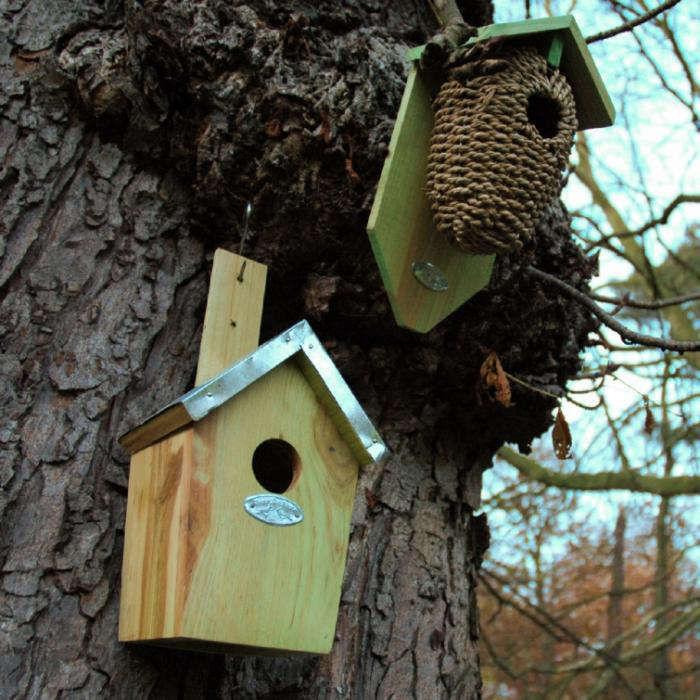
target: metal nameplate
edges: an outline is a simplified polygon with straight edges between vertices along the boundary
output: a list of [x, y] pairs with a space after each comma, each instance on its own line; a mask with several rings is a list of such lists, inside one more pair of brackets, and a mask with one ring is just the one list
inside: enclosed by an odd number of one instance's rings
[[427, 288], [433, 291], [440, 292], [446, 292], [449, 288], [449, 283], [444, 273], [435, 265], [428, 261], [413, 261], [412, 266], [413, 274], [420, 283]]
[[303, 512], [299, 505], [290, 499], [283, 496], [267, 493], [248, 496], [244, 502], [244, 508], [249, 515], [267, 524], [277, 526], [287, 526], [300, 523], [303, 519]]

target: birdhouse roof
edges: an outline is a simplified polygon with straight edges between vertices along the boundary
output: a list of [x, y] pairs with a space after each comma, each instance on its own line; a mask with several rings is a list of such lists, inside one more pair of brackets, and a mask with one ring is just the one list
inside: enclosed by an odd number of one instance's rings
[[[578, 121], [580, 130], [613, 125], [615, 118], [615, 110], [610, 98], [583, 36], [573, 16], [565, 15], [489, 25], [479, 28], [477, 36], [470, 39], [466, 44], [471, 44], [497, 38], [508, 40], [529, 37], [542, 53], [549, 58], [553, 39], [556, 35], [561, 38], [563, 45], [558, 67], [570, 83], [574, 96]], [[421, 46], [411, 50], [408, 55], [410, 61], [419, 59], [425, 47]]]
[[306, 320], [302, 320], [208, 381], [192, 389], [147, 419], [142, 424], [121, 436], [118, 442], [131, 454], [150, 445], [176, 430], [200, 420], [286, 361], [296, 361], [320, 402], [324, 405], [342, 437], [346, 441], [361, 464], [379, 460], [388, 452], [385, 444]]

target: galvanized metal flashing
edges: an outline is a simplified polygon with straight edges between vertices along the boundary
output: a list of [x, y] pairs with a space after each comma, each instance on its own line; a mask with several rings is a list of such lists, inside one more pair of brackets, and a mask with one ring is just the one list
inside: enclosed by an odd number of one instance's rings
[[119, 443], [130, 453], [140, 450], [182, 427], [200, 420], [278, 366], [291, 359], [295, 360], [321, 403], [326, 407], [339, 432], [349, 445], [357, 459], [363, 464], [380, 461], [388, 451], [385, 444], [306, 320], [302, 320], [208, 381], [186, 393], [119, 438]]

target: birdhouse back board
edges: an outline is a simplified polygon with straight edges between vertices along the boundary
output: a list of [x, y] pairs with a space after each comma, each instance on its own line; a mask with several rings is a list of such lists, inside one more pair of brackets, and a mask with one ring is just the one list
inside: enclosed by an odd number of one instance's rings
[[[367, 227], [372, 248], [398, 325], [423, 333], [427, 332], [485, 286], [490, 279], [494, 255], [470, 255], [459, 250], [437, 231], [425, 192], [425, 178], [433, 121], [430, 84], [414, 62], [410, 71]], [[437, 276], [439, 289], [431, 288], [431, 279], [421, 282], [415, 273], [420, 269]]]
[[259, 262], [237, 255], [222, 249], [217, 249], [214, 258], [196, 374], [195, 385], [202, 384], [234, 362], [257, 348], [260, 332], [267, 272], [267, 267]]
[[[150, 641], [185, 647], [230, 650], [328, 652], [333, 641], [359, 464], [295, 362], [282, 364], [198, 423], [135, 454], [131, 466], [120, 619], [121, 641]], [[245, 499], [253, 495], [279, 493], [297, 504], [304, 516], [301, 522], [285, 526], [273, 525], [253, 517], [244, 508]]]

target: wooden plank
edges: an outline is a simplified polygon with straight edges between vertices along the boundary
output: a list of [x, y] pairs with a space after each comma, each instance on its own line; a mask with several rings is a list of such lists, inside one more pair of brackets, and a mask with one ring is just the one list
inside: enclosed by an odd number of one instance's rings
[[[125, 549], [120, 637], [124, 641], [152, 641], [185, 648], [231, 651], [231, 646], [262, 651], [328, 653], [333, 642], [359, 465], [296, 364], [290, 361], [278, 367], [195, 426], [136, 455], [132, 466], [135, 482], [130, 486]], [[288, 527], [272, 527], [249, 516], [241, 506], [246, 497], [265, 491], [252, 472], [252, 455], [260, 443], [269, 438], [283, 439], [293, 446], [300, 457], [294, 480], [285, 494], [303, 509], [304, 522]]]
[[554, 68], [559, 68], [561, 61], [563, 51], [564, 43], [563, 37], [558, 33], [552, 35], [549, 49], [547, 55], [547, 63]]
[[615, 120], [616, 112], [603, 81], [592, 56], [578, 26], [572, 17], [569, 29], [563, 36], [565, 46], [560, 69], [567, 77], [573, 89], [579, 123], [579, 130], [611, 126]]
[[147, 447], [157, 440], [189, 424], [192, 420], [185, 407], [181, 403], [176, 403], [164, 410], [134, 429], [121, 436], [118, 441], [124, 450], [132, 454]]
[[184, 531], [189, 525], [186, 513], [193, 461], [193, 433], [191, 428], [136, 453], [131, 459], [122, 569], [119, 630], [119, 641], [130, 641], [175, 635], [178, 617], [181, 613], [184, 590], [182, 586], [186, 558], [181, 548], [189, 543]]
[[[214, 258], [196, 376], [196, 385], [201, 384], [225, 369], [258, 347], [267, 270], [267, 266], [222, 249], [217, 249]], [[245, 261], [245, 269], [241, 279], [240, 271]]]
[[[120, 444], [132, 454], [130, 469], [120, 612], [120, 641], [131, 641], [175, 636], [181, 620], [187, 583], [204, 526], [200, 519], [206, 516], [204, 489], [195, 474], [193, 455], [194, 431], [190, 428], [151, 445], [155, 435], [160, 437], [190, 423], [191, 419], [183, 405], [175, 404], [120, 439]], [[256, 348], [258, 344], [267, 267], [219, 248], [215, 253], [199, 357], [197, 383], [202, 383]], [[246, 266], [243, 276], [239, 279], [241, 267], [245, 260]]]
[[575, 22], [573, 15], [564, 15], [562, 16], [548, 17], [493, 24], [484, 26], [479, 28], [477, 37], [470, 39], [468, 43], [474, 43], [496, 37], [519, 37], [569, 29], [573, 22]]
[[[217, 249], [214, 256], [196, 377], [196, 385], [202, 384], [257, 348], [258, 346], [267, 270], [267, 266], [222, 249]], [[131, 454], [190, 423], [191, 419], [183, 405], [175, 404], [150, 419], [141, 425], [120, 437], [119, 442], [124, 449]], [[245, 269], [241, 279], [240, 270], [245, 261]]]
[[[396, 320], [399, 325], [421, 332], [427, 332], [486, 285], [490, 278], [494, 256], [472, 256], [460, 251], [435, 229], [429, 204], [424, 191], [428, 153], [433, 121], [430, 87], [415, 65], [410, 70], [407, 83], [367, 227], [371, 243]], [[437, 266], [445, 275], [449, 286], [447, 292], [436, 292], [425, 287], [414, 276], [411, 265], [415, 261], [428, 261]]]
[[[277, 368], [196, 426], [199, 461], [211, 465], [212, 501], [211, 535], [207, 538], [193, 574], [181, 631], [183, 636], [267, 648], [326, 654], [332, 645], [346, 555], [350, 521], [359, 466], [300, 371], [291, 361]], [[296, 502], [304, 512], [304, 522], [290, 527], [271, 527], [248, 516], [241, 507], [245, 497], [264, 491], [252, 472], [252, 456], [258, 444], [271, 437], [289, 441], [300, 457], [298, 476], [284, 495]]]

